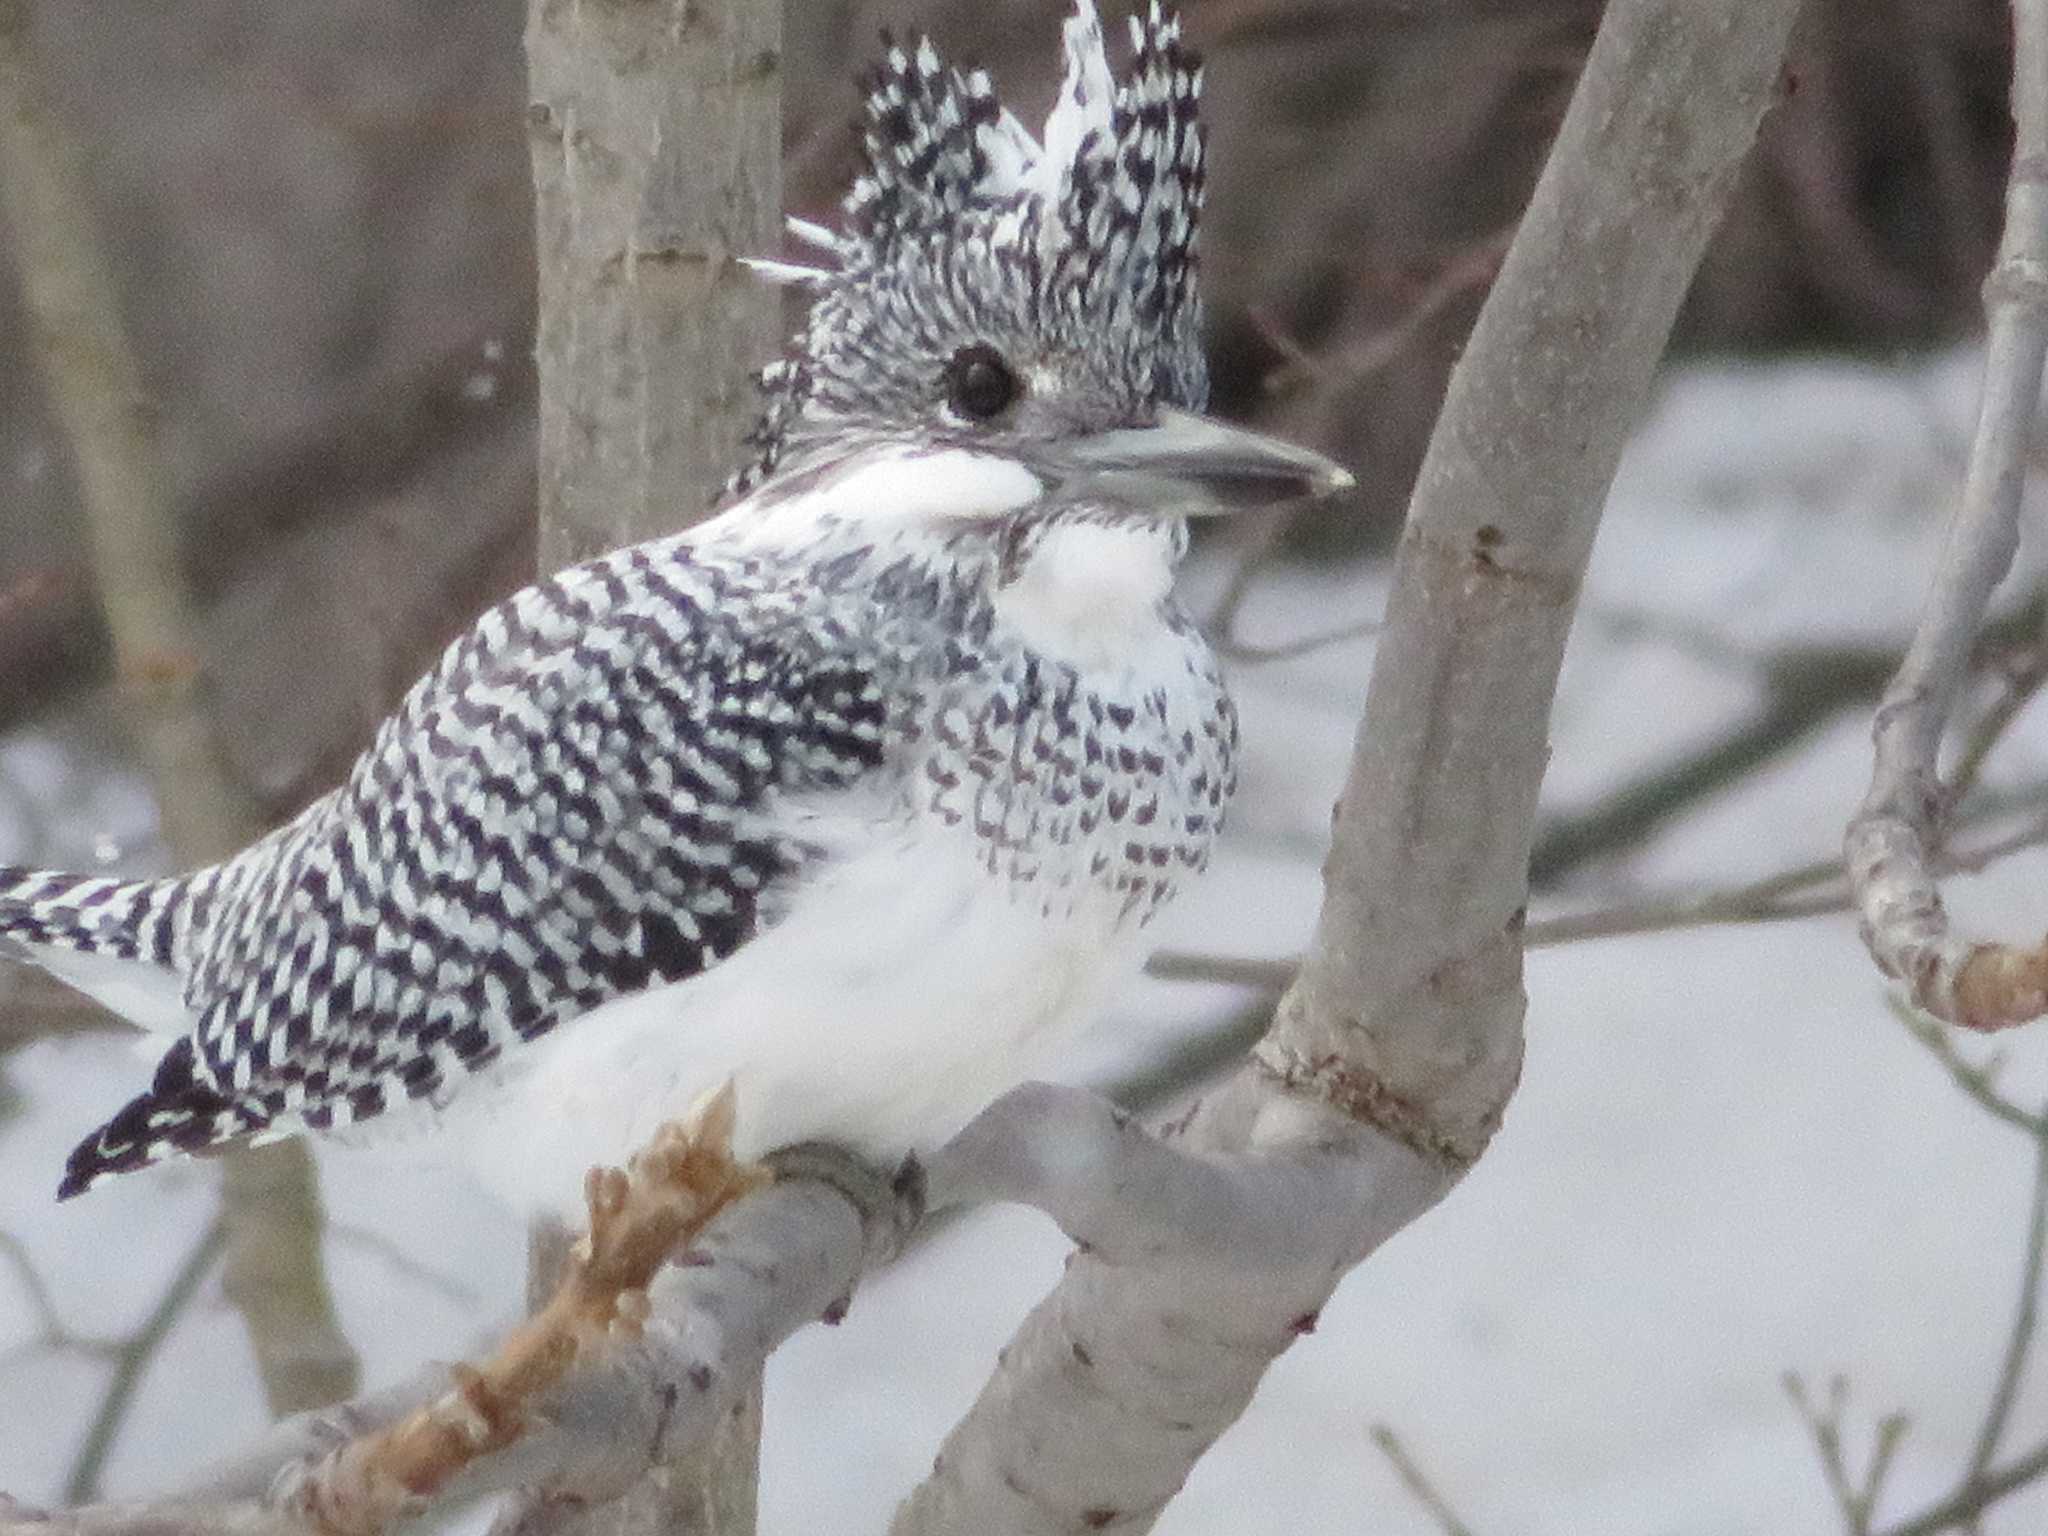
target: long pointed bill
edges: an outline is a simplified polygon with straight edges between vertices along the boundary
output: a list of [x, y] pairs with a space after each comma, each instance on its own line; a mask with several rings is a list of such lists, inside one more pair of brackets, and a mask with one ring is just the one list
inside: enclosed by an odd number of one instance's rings
[[1065, 453], [1083, 481], [1103, 483], [1104, 490], [1122, 502], [1153, 502], [1165, 509], [1197, 514], [1224, 513], [1298, 499], [1323, 496], [1354, 486], [1355, 478], [1345, 468], [1320, 453], [1191, 412], [1163, 408], [1156, 425], [1103, 432], [1071, 443]]

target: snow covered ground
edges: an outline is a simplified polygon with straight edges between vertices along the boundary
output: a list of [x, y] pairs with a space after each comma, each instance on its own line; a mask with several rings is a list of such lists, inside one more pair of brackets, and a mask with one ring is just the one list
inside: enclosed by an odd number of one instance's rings
[[[1461, 1189], [1352, 1277], [1163, 1522], [1172, 1534], [1434, 1532], [1367, 1438], [1384, 1421], [1480, 1533], [1736, 1533], [1837, 1528], [1813, 1452], [1780, 1384], [1784, 1371], [1851, 1377], [1853, 1454], [1878, 1414], [1901, 1407], [1914, 1418], [1884, 1510], [1904, 1514], [1941, 1492], [1968, 1458], [2014, 1303], [2032, 1166], [2029, 1145], [1964, 1100], [1895, 1020], [1845, 917], [1583, 943], [1531, 957], [1528, 1067], [1501, 1136]], [[1897, 363], [1693, 368], [1668, 379], [1616, 486], [1557, 714], [1549, 806], [1569, 811], [1725, 732], [1758, 700], [1756, 657], [1784, 644], [1893, 644], [1908, 630], [1967, 439], [1974, 359], [1957, 356]], [[1026, 1308], [1058, 1275], [1063, 1241], [1031, 1213], [990, 1212], [867, 1287], [844, 1326], [802, 1334], [771, 1367], [763, 1526], [773, 1533], [880, 1530]], [[59, 1209], [48, 1198], [65, 1150], [134, 1080], [120, 1041], [100, 1037], [19, 1052], [0, 1080], [22, 1105], [0, 1123], [0, 1228], [26, 1243], [71, 1327], [118, 1332], [146, 1313], [210, 1210], [210, 1171], [174, 1166]], [[1282, 956], [1308, 935], [1328, 814], [1364, 690], [1369, 640], [1239, 672], [1251, 766], [1227, 857], [1161, 936], [1172, 948]], [[389, 1153], [325, 1153], [339, 1305], [373, 1383], [468, 1345], [481, 1321], [513, 1308], [520, 1235], [465, 1189]], [[1704, 800], [1629, 857], [1580, 872], [1570, 905], [1749, 878], [1831, 852], [1868, 773], [1865, 721], [1851, 710], [1739, 789]], [[108, 1492], [136, 1494], [253, 1432], [262, 1413], [245, 1346], [214, 1284], [148, 1373], [108, 1468]], [[95, 770], [89, 743], [48, 736], [0, 745], [0, 858], [147, 858], [149, 809], [130, 781]], [[26, 1349], [0, 1362], [0, 1489], [54, 1499], [107, 1370], [79, 1354]], [[1230, 989], [1146, 981], [1105, 1025], [1093, 1070], [1129, 1065], [1243, 1003]], [[1249, 638], [1277, 641], [1374, 608], [1382, 577], [1358, 571], [1276, 574], [1247, 609]], [[2048, 854], [2031, 853], [1948, 888], [1961, 920], [2010, 937], [2048, 930]], [[2048, 717], [2035, 716], [2008, 738], [1990, 781], [2013, 787], [2048, 781]], [[2048, 1097], [2048, 1034], [2011, 1040], [2006, 1083], [2022, 1100]], [[0, 1268], [0, 1349], [35, 1332], [28, 1288]], [[2019, 1450], [2048, 1432], [2048, 1378], [2023, 1393], [2007, 1444]], [[2039, 1529], [2048, 1491], [2003, 1505], [1991, 1531]]]

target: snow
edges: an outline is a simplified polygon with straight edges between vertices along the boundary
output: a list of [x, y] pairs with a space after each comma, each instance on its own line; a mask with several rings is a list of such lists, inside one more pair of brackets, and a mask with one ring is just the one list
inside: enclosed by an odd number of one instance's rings
[[[1836, 1524], [1814, 1454], [1780, 1379], [1851, 1378], [1850, 1453], [1860, 1466], [1875, 1419], [1897, 1407], [1913, 1417], [1883, 1511], [1902, 1516], [1943, 1492], [1970, 1454], [2015, 1300], [2032, 1163], [2027, 1141], [1968, 1103], [1895, 1020], [1847, 918], [1580, 943], [1530, 957], [1527, 1071], [1496, 1144], [1451, 1198], [1357, 1271], [1161, 1523], [1169, 1536], [1268, 1531], [1434, 1533], [1368, 1437], [1384, 1421], [1476, 1530], [1536, 1533], [1763, 1533]], [[1761, 700], [1757, 660], [1779, 646], [1895, 646], [1911, 624], [1969, 433], [1975, 357], [1962, 353], [1881, 366], [1837, 361], [1687, 368], [1666, 379], [1617, 484], [1559, 699], [1548, 805], [1570, 811], [1720, 735]], [[966, 1221], [863, 1290], [845, 1324], [803, 1333], [772, 1362], [762, 1524], [768, 1532], [878, 1529], [980, 1384], [1011, 1327], [1059, 1274], [1063, 1240], [1032, 1212], [996, 1211]], [[0, 1228], [24, 1240], [74, 1328], [118, 1332], [146, 1313], [210, 1210], [211, 1171], [175, 1166], [58, 1208], [48, 1198], [64, 1151], [134, 1077], [124, 1043], [96, 1037], [19, 1052], [0, 1068], [24, 1107], [0, 1121]], [[1370, 640], [1239, 672], [1249, 759], [1241, 815], [1213, 877], [1162, 924], [1164, 946], [1277, 957], [1300, 947], [1316, 912], [1318, 862], [1365, 686]], [[519, 1233], [471, 1191], [394, 1153], [323, 1150], [338, 1304], [374, 1383], [467, 1348], [480, 1324], [513, 1308], [521, 1271]], [[1636, 853], [1578, 872], [1565, 905], [1744, 880], [1832, 851], [1868, 774], [1866, 719], [1857, 708], [1824, 719], [1797, 749], [1661, 828]], [[214, 1281], [149, 1374], [107, 1471], [109, 1493], [140, 1494], [251, 1435], [262, 1415], [246, 1347]], [[90, 859], [100, 837], [147, 858], [148, 804], [82, 740], [48, 735], [0, 745], [0, 854]], [[0, 1363], [0, 1487], [29, 1500], [53, 1498], [106, 1375], [96, 1360], [30, 1348]], [[1244, 1004], [1240, 991], [1145, 981], [1125, 997], [1076, 1070], [1122, 1070]], [[1246, 608], [1247, 638], [1277, 641], [1372, 611], [1382, 571], [1274, 572]], [[2030, 853], [1947, 888], [1960, 921], [2018, 937], [2048, 930], [2048, 854]], [[2027, 717], [1995, 761], [1990, 781], [2017, 788], [2048, 774], [2048, 721]], [[2024, 1102], [2048, 1098], [2048, 1046], [2038, 1029], [2006, 1041], [2005, 1085]], [[0, 1351], [36, 1328], [24, 1287], [0, 1267]], [[2018, 1450], [2048, 1431], [2048, 1378], [2023, 1391], [2006, 1443]], [[1988, 1529], [2022, 1531], [2048, 1518], [2048, 1492], [2004, 1504]]]

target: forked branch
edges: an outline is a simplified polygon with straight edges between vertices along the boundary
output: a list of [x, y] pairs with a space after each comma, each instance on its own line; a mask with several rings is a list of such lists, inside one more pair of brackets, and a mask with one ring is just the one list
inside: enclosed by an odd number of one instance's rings
[[1325, 905], [1305, 965], [1252, 1058], [1224, 1088], [1155, 1139], [1114, 1118], [1092, 1125], [1086, 1106], [1046, 1100], [1012, 1129], [1017, 1186], [1003, 1193], [1043, 1207], [1085, 1244], [1000, 1357], [996, 1373], [895, 1520], [895, 1536], [1049, 1536], [1081, 1530], [1146, 1531], [1218, 1434], [1240, 1414], [1274, 1357], [1305, 1333], [1341, 1276], [1440, 1197], [1485, 1148], [1517, 1079], [1521, 1050], [1521, 908], [1556, 675], [1601, 506], [1683, 295], [1773, 90], [1797, 0], [1614, 0], [1548, 165], [1454, 377], [1416, 489], [1326, 873]]

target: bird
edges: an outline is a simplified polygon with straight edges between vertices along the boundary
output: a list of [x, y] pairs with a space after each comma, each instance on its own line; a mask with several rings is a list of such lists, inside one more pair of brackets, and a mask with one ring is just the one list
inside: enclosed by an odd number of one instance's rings
[[763, 409], [717, 514], [682, 533], [621, 549], [539, 581], [486, 612], [405, 696], [338, 787], [231, 859], [175, 877], [136, 880], [0, 866], [0, 941], [164, 1041], [151, 1081], [69, 1154], [58, 1198], [176, 1156], [296, 1134], [431, 1136], [527, 1211], [573, 1209], [588, 1166], [618, 1161], [707, 1088], [728, 1080], [738, 1095], [741, 1153], [817, 1141], [883, 1161], [934, 1145], [1050, 1058], [1143, 957], [1148, 924], [1208, 863], [1238, 780], [1238, 721], [1216, 658], [1172, 591], [1191, 518], [1326, 494], [1353, 483], [1328, 457], [1208, 416], [1196, 236], [1205, 182], [1200, 59], [1160, 0], [1131, 20], [1127, 61], [1116, 72], [1091, 0], [1063, 22], [1060, 93], [1036, 137], [999, 99], [988, 76], [889, 35], [863, 85], [861, 166], [833, 227], [790, 221], [816, 260], [753, 263], [810, 296], [805, 322], [759, 379]]

